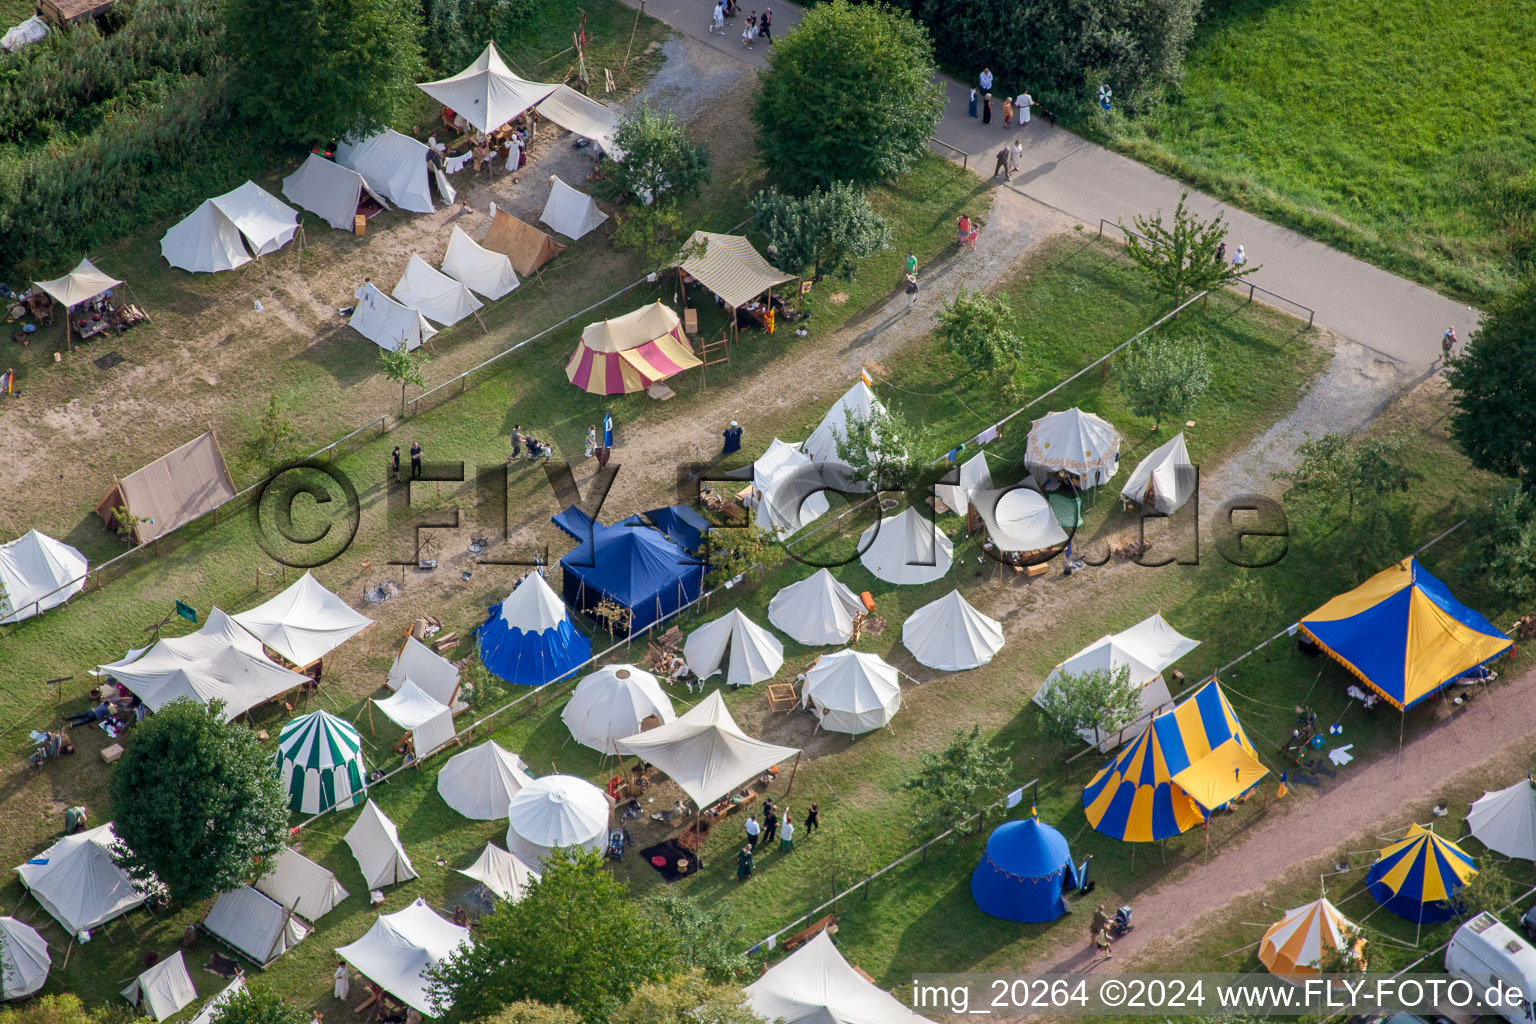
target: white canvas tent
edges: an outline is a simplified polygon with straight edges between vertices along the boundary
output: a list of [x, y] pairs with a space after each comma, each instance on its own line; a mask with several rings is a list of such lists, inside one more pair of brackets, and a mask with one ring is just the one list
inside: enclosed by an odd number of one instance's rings
[[935, 493], [948, 509], [964, 517], [975, 492], [990, 490], [994, 488], [986, 451], [979, 451], [958, 467], [958, 484], [935, 484]]
[[389, 203], [375, 191], [357, 171], [311, 152], [299, 169], [284, 179], [282, 191], [284, 196], [300, 207], [316, 215], [338, 230], [354, 231], [356, 214], [366, 194], [384, 210], [390, 209]]
[[203, 922], [203, 926], [208, 932], [263, 968], [294, 946], [309, 934], [309, 928], [288, 909], [250, 886], [242, 886], [236, 889], [221, 893]]
[[605, 848], [612, 803], [603, 791], [585, 780], [573, 776], [554, 774], [537, 779], [522, 788], [509, 803], [507, 845], [509, 851], [531, 865], [539, 866], [556, 847], [580, 847], [597, 850]]
[[1124, 498], [1146, 509], [1170, 515], [1183, 505], [1194, 492], [1197, 480], [1196, 470], [1190, 460], [1184, 436], [1181, 432], [1148, 455], [1138, 464], [1120, 493]]
[[531, 82], [515, 74], [509, 69], [492, 42], [476, 60], [459, 73], [446, 79], [418, 84], [418, 88], [457, 113], [482, 133], [490, 133], [544, 100], [558, 88], [554, 84]]
[[286, 847], [269, 861], [266, 872], [255, 883], [256, 888], [280, 904], [311, 921], [317, 920], [350, 895], [332, 872], [306, 857], [291, 847]]
[[459, 873], [477, 881], [500, 899], [510, 902], [517, 902], [531, 882], [541, 879], [540, 873], [516, 856], [488, 842], [475, 862], [467, 868], [459, 869]]
[[874, 394], [866, 380], [862, 378], [830, 408], [803, 446], [804, 451], [823, 472], [833, 474], [849, 489], [862, 489], [866, 484], [848, 479], [849, 467], [838, 455], [837, 440], [845, 436], [847, 417], [851, 415], [854, 420], [867, 420], [877, 409], [884, 413], [884, 406]]
[[336, 162], [361, 174], [373, 191], [382, 195], [398, 207], [415, 213], [432, 213], [434, 206], [429, 180], [428, 148], [425, 144], [388, 128], [362, 141], [342, 141], [336, 148]]
[[382, 914], [362, 938], [336, 950], [338, 955], [360, 973], [409, 1006], [429, 1017], [438, 1011], [428, 995], [429, 983], [424, 971], [455, 953], [461, 945], [473, 944], [469, 929], [455, 925], [435, 912], [420, 898], [396, 913]]
[[929, 1024], [926, 1020], [868, 980], [843, 958], [834, 945], [830, 933], [824, 930], [745, 988], [746, 1001], [760, 1016], [777, 1024]]
[[373, 889], [410, 880], [418, 877], [400, 840], [395, 826], [378, 808], [374, 800], [369, 800], [359, 817], [344, 837], [358, 864], [368, 888]]
[[550, 175], [551, 192], [539, 219], [554, 231], [576, 240], [596, 228], [609, 218], [599, 209], [592, 197], [570, 186], [557, 176]]
[[924, 585], [937, 581], [947, 573], [952, 563], [953, 547], [951, 540], [933, 521], [923, 517], [913, 506], [909, 506], [896, 517], [875, 522], [862, 533], [859, 544], [861, 565], [879, 580], [899, 585]]
[[255, 608], [232, 616], [233, 620], [270, 648], [295, 665], [306, 666], [318, 661], [347, 640], [372, 624], [372, 620], [352, 609], [345, 601], [318, 582], [307, 570], [302, 577], [279, 594]]
[[782, 643], [767, 630], [753, 622], [739, 609], [733, 609], [725, 615], [699, 627], [689, 634], [683, 647], [683, 656], [689, 669], [702, 681], [721, 671], [728, 657], [729, 665], [725, 680], [727, 684], [736, 687], [754, 684], [774, 677], [782, 666], [784, 658]]
[[0, 917], [0, 977], [4, 977], [0, 993], [8, 1001], [27, 997], [38, 991], [46, 981], [51, 965], [48, 943], [34, 928], [11, 916]]
[[404, 305], [381, 292], [370, 282], [365, 282], [356, 293], [357, 301], [348, 323], [366, 338], [382, 348], [393, 351], [399, 349], [402, 340], [407, 350], [415, 350], [437, 333], [436, 329], [430, 326], [419, 310]]
[[196, 998], [196, 990], [186, 969], [182, 951], [177, 950], [171, 957], [160, 961], [137, 977], [121, 994], [131, 1003], [159, 1022], [178, 1012]]
[[1066, 543], [1069, 539], [1045, 496], [1038, 491], [1023, 485], [997, 490], [980, 490], [971, 492], [970, 499], [981, 515], [993, 544], [1001, 552], [1033, 552]]
[[578, 743], [605, 754], [614, 754], [616, 742], [643, 730], [648, 719], [661, 726], [677, 718], [671, 702], [653, 674], [627, 664], [613, 664], [582, 678], [562, 712], [562, 720]]
[[734, 721], [718, 689], [685, 714], [669, 724], [618, 742], [619, 752], [639, 757], [667, 774], [701, 810], [770, 767], [799, 754], [799, 749], [781, 746], [747, 736]]
[[64, 277], [46, 281], [34, 282], [36, 286], [67, 308], [75, 306], [123, 285], [123, 281], [113, 278], [99, 270], [88, 258], [83, 258], [74, 270]]
[[896, 669], [874, 654], [850, 650], [844, 650], [821, 656], [807, 674], [800, 704], [819, 713], [818, 726], [828, 731], [857, 735], [877, 729], [889, 723], [901, 706], [902, 698], [899, 679]]
[[451, 709], [426, 693], [409, 678], [389, 697], [372, 701], [384, 715], [403, 729], [412, 732], [417, 758], [426, 757], [450, 741], [455, 733]]
[[1028, 436], [1025, 466], [1040, 479], [1058, 470], [1066, 471], [1080, 487], [1093, 487], [1107, 482], [1115, 473], [1121, 439], [1112, 425], [1096, 415], [1075, 408], [1053, 412], [1033, 422]]
[[215, 1017], [227, 1002], [237, 994], [246, 990], [244, 974], [237, 974], [233, 980], [216, 994], [204, 1003], [192, 1020], [189, 1024], [212, 1024]]
[[297, 230], [297, 212], [248, 180], [237, 189], [205, 201], [196, 210], [170, 229], [161, 241], [162, 255], [171, 266], [194, 272], [214, 272], [238, 268], [253, 258], [277, 250], [292, 240]]
[[467, 708], [467, 704], [457, 698], [460, 687], [460, 673], [455, 666], [412, 636], [407, 638], [392, 665], [386, 681], [388, 688], [397, 689], [408, 680], [437, 702], [451, 707], [455, 714]]
[[33, 529], [16, 540], [0, 546], [0, 624], [15, 623], [62, 604], [83, 589], [89, 566], [86, 557], [78, 550]]
[[1163, 670], [1199, 645], [1198, 641], [1180, 635], [1158, 612], [1120, 633], [1105, 636], [1056, 666], [1033, 696], [1033, 702], [1043, 707], [1045, 695], [1064, 675], [1076, 675], [1095, 670], [1118, 671], [1122, 666], [1128, 670], [1130, 683], [1140, 689], [1142, 714], [1135, 721], [1108, 735], [1085, 729], [1081, 734], [1086, 742], [1098, 744], [1105, 751], [1111, 750], [1130, 736], [1137, 735], [1156, 710], [1171, 703], [1172, 699], [1162, 674]]
[[976, 610], [956, 589], [915, 611], [902, 624], [902, 642], [918, 662], [928, 667], [945, 671], [964, 671], [988, 663], [1004, 645], [1004, 634], [1000, 623]]
[[769, 620], [775, 627], [803, 645], [815, 646], [847, 643], [851, 636], [854, 619], [866, 611], [862, 602], [854, 592], [834, 578], [828, 569], [820, 568], [812, 576], [787, 586], [778, 592], [770, 602], [768, 610]]
[[1472, 835], [1493, 852], [1512, 858], [1536, 860], [1536, 784], [1529, 779], [1523, 779], [1509, 787], [1486, 793], [1471, 805], [1467, 819]]
[[533, 780], [520, 756], [504, 749], [494, 742], [488, 740], [449, 759], [438, 774], [437, 790], [445, 802], [453, 809], [466, 817], [479, 820], [505, 819], [511, 799]]
[[828, 500], [823, 490], [823, 478], [810, 459], [798, 447], [775, 438], [765, 453], [754, 462], [752, 467], [754, 493], [749, 503], [756, 513], [759, 526], [781, 539], [797, 531], [829, 510]]
[[563, 128], [594, 141], [607, 156], [616, 161], [622, 161], [625, 155], [616, 145], [613, 138], [622, 120], [621, 113], [561, 83], [536, 107], [540, 116]]
[[508, 255], [484, 248], [474, 241], [456, 224], [452, 231], [442, 266], [444, 272], [473, 291], [493, 301], [502, 297], [518, 287], [520, 283]]
[[118, 841], [110, 823], [63, 838], [16, 870], [23, 885], [71, 935], [95, 928], [144, 903], [145, 899], [126, 872], [117, 865], [110, 850]]
[[393, 297], [407, 307], [416, 309], [432, 321], [448, 326], [474, 314], [483, 305], [463, 283], [435, 269], [418, 255], [412, 254], [406, 269], [393, 291]]

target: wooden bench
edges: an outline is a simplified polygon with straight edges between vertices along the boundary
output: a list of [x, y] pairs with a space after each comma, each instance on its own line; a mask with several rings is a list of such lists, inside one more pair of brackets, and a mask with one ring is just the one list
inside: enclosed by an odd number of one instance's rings
[[829, 914], [791, 936], [781, 944], [786, 951], [791, 951], [825, 931], [830, 935], [836, 934], [839, 918], [835, 915]]
[[728, 798], [718, 802], [705, 810], [701, 815], [707, 820], [714, 822], [722, 820], [735, 811], [749, 807], [757, 801], [758, 795], [757, 791], [751, 791], [748, 796], [739, 802], [733, 802]]

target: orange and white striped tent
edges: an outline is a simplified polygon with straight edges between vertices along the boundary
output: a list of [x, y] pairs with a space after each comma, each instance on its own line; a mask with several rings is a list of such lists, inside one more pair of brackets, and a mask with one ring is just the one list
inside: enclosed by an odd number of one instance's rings
[[[1349, 920], [1325, 897], [1293, 909], [1266, 931], [1261, 941], [1258, 955], [1261, 962], [1271, 973], [1283, 976], [1319, 973], [1318, 964], [1327, 949], [1342, 950], [1358, 927]], [[1354, 952], [1358, 957], [1364, 940], [1356, 940]]]
[[657, 301], [624, 315], [588, 325], [566, 368], [567, 376], [573, 384], [592, 394], [607, 395], [634, 393], [684, 370], [702, 365], [694, 355], [677, 314], [670, 308]]

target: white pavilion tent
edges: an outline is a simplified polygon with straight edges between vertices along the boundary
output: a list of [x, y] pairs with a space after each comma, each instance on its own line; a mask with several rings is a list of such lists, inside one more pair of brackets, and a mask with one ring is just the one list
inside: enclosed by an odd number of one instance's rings
[[469, 929], [458, 926], [443, 918], [419, 898], [410, 905], [394, 913], [382, 914], [361, 938], [336, 950], [339, 956], [360, 973], [409, 1006], [429, 1017], [439, 1011], [428, 994], [429, 982], [425, 975], [426, 970], [454, 954], [461, 946], [474, 944]]
[[141, 974], [121, 993], [130, 1003], [158, 1021], [162, 1021], [191, 1003], [197, 995], [194, 985], [186, 969], [182, 951], [178, 950]]
[[739, 609], [733, 609], [726, 614], [693, 630], [684, 643], [683, 656], [688, 668], [702, 681], [721, 671], [725, 660], [729, 660], [725, 683], [734, 687], [750, 685], [773, 678], [783, 665], [783, 644], [767, 630], [753, 622]]
[[418, 310], [431, 321], [448, 326], [474, 314], [484, 304], [473, 295], [465, 284], [435, 269], [418, 255], [412, 254], [406, 269], [393, 291], [393, 297], [403, 305]]
[[554, 84], [531, 82], [515, 74], [509, 69], [492, 42], [477, 59], [462, 71], [446, 79], [417, 84], [419, 88], [440, 103], [461, 115], [480, 132], [489, 133], [543, 101], [558, 88]]
[[663, 725], [674, 720], [676, 715], [670, 699], [652, 674], [630, 664], [613, 664], [582, 678], [562, 712], [562, 720], [578, 743], [604, 754], [614, 754], [616, 742], [645, 730], [648, 721]]
[[232, 616], [233, 620], [270, 648], [295, 665], [306, 666], [311, 665], [371, 624], [372, 620], [354, 610], [345, 601], [318, 582], [307, 570], [303, 576], [276, 596], [250, 610]]
[[357, 302], [348, 322], [355, 330], [380, 347], [391, 351], [398, 350], [403, 340], [407, 350], [414, 350], [437, 333], [436, 329], [430, 326], [419, 310], [406, 306], [383, 293], [370, 282], [365, 282], [356, 293]]
[[[866, 379], [862, 378], [830, 408], [803, 446], [805, 452], [824, 473], [831, 473], [847, 487], [856, 490], [863, 489], [867, 484], [849, 479], [850, 467], [838, 456], [837, 443], [839, 438], [844, 438], [849, 415], [856, 421], [868, 419], [877, 411], [885, 412], [884, 406], [874, 394]], [[877, 444], [880, 438], [873, 437]]]
[[915, 610], [902, 625], [902, 642], [918, 662], [928, 667], [945, 671], [964, 671], [988, 663], [1004, 645], [1004, 635], [1001, 623], [979, 612], [955, 589], [942, 597]]
[[236, 995], [246, 990], [244, 974], [238, 974], [229, 983], [200, 1007], [199, 1011], [191, 1020], [190, 1024], [211, 1024], [227, 1002]]
[[1069, 539], [1045, 496], [1033, 488], [1021, 484], [998, 490], [979, 490], [971, 492], [970, 499], [981, 515], [993, 544], [1001, 552], [1033, 552], [1066, 543]]
[[1121, 492], [1122, 497], [1146, 509], [1169, 515], [1178, 510], [1195, 491], [1198, 478], [1197, 472], [1190, 459], [1184, 436], [1182, 432], [1160, 446], [1138, 463]]
[[452, 231], [441, 268], [448, 275], [489, 300], [499, 299], [518, 287], [520, 283], [509, 257], [502, 253], [483, 248], [456, 224]]
[[507, 847], [509, 851], [531, 865], [540, 866], [556, 847], [582, 847], [599, 851], [606, 846], [612, 803], [603, 791], [585, 780], [572, 776], [555, 774], [536, 779], [521, 789], [508, 804]]
[[755, 492], [750, 503], [756, 513], [759, 526], [781, 538], [797, 531], [827, 512], [829, 508], [822, 477], [808, 456], [797, 447], [775, 438], [765, 453], [753, 463], [753, 487]]
[[733, 720], [719, 691], [715, 690], [692, 709], [669, 724], [618, 742], [618, 751], [641, 758], [667, 774], [701, 810], [770, 767], [799, 754], [798, 748], [784, 747], [747, 736]]
[[520, 756], [506, 750], [493, 741], [488, 740], [470, 749], [455, 755], [446, 762], [438, 775], [437, 790], [448, 806], [466, 817], [479, 820], [495, 820], [507, 817], [508, 804], [516, 794], [533, 780]]
[[109, 823], [62, 839], [16, 869], [22, 884], [71, 935], [94, 928], [143, 904], [145, 899], [130, 877], [116, 862], [111, 851], [118, 839]]
[[613, 140], [622, 119], [621, 113], [561, 83], [536, 106], [540, 116], [563, 128], [594, 141], [607, 156], [616, 161], [623, 161], [624, 155]]
[[1472, 835], [1490, 850], [1508, 857], [1536, 861], [1536, 784], [1527, 778], [1503, 789], [1486, 793], [1471, 805], [1467, 818]]
[[953, 547], [951, 540], [933, 521], [924, 517], [911, 505], [896, 516], [870, 525], [859, 538], [860, 562], [869, 572], [882, 581], [899, 585], [924, 585], [937, 581], [947, 573], [952, 563]]
[[568, 185], [556, 175], [550, 175], [551, 191], [539, 220], [554, 231], [576, 240], [595, 229], [608, 219], [608, 215], [600, 210], [591, 196]]
[[412, 636], [406, 639], [390, 669], [385, 684], [391, 689], [397, 689], [408, 680], [437, 702], [451, 707], [455, 714], [465, 710], [468, 705], [458, 698], [460, 687], [460, 672], [455, 666]]
[[853, 591], [835, 579], [824, 566], [811, 576], [781, 589], [770, 602], [768, 612], [769, 622], [802, 645], [815, 646], [847, 643], [851, 636], [854, 619], [866, 611], [862, 602]]
[[256, 888], [278, 903], [311, 921], [315, 921], [348, 897], [349, 893], [330, 870], [309, 859], [291, 847], [287, 847], [269, 860], [265, 873], [254, 883]]
[[357, 861], [368, 889], [374, 889], [418, 878], [408, 855], [400, 841], [396, 827], [379, 809], [373, 800], [368, 800], [357, 820], [343, 837]]
[[300, 207], [318, 216], [336, 230], [354, 231], [357, 212], [365, 194], [385, 210], [391, 209], [389, 203], [372, 188], [360, 173], [312, 152], [299, 169], [284, 179], [282, 191], [284, 196]]
[[928, 1024], [927, 1020], [867, 979], [843, 958], [834, 945], [829, 931], [824, 930], [745, 988], [746, 1001], [759, 1015], [778, 1024]]
[[477, 881], [500, 899], [510, 902], [518, 902], [529, 884], [540, 879], [540, 873], [515, 855], [488, 842], [475, 862], [467, 868], [458, 869], [459, 873]]
[[122, 286], [125, 282], [111, 277], [100, 270], [87, 258], [83, 258], [69, 275], [53, 280], [34, 282], [36, 286], [62, 304], [67, 309], [87, 301], [108, 291]]
[[409, 678], [387, 698], [374, 698], [373, 704], [395, 724], [412, 733], [417, 757], [424, 758], [454, 739], [455, 731], [451, 709], [425, 692]]
[[886, 726], [900, 708], [902, 699], [899, 677], [895, 668], [874, 654], [850, 650], [843, 650], [821, 656], [807, 673], [801, 699], [801, 705], [819, 713], [818, 725], [828, 731], [857, 735]]
[[958, 467], [958, 484], [937, 484], [934, 489], [937, 496], [947, 508], [964, 517], [975, 492], [993, 490], [994, 486], [986, 451], [982, 449]]
[[[428, 147], [423, 143], [388, 128], [362, 141], [342, 141], [336, 148], [336, 162], [361, 174], [375, 192], [381, 194], [398, 207], [415, 213], [433, 213], [434, 205], [429, 179]], [[451, 203], [453, 197], [445, 194], [444, 198]]]
[[306, 937], [310, 930], [292, 911], [250, 886], [241, 887], [221, 893], [203, 922], [204, 929], [261, 967], [265, 967]]
[[298, 213], [252, 182], [248, 181], [235, 190], [207, 200], [192, 213], [172, 227], [161, 240], [162, 256], [173, 266], [193, 272], [213, 272], [234, 269], [247, 263], [253, 258], [277, 250], [292, 240], [297, 230]]
[[0, 993], [7, 1000], [22, 999], [38, 991], [46, 982], [51, 965], [48, 943], [33, 927], [11, 916], [0, 917], [0, 970], [3, 974], [3, 988]]
[[1096, 415], [1075, 408], [1051, 413], [1033, 422], [1028, 436], [1025, 466], [1040, 479], [1059, 470], [1067, 472], [1080, 487], [1094, 487], [1107, 482], [1116, 472], [1121, 438], [1111, 424]]
[[0, 546], [0, 624], [15, 623], [62, 604], [83, 589], [89, 566], [82, 552], [33, 529], [15, 540]]

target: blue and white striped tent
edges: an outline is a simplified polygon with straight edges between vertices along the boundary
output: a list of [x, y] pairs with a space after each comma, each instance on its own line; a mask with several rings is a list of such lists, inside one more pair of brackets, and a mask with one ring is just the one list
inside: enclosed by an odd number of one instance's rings
[[478, 648], [483, 665], [497, 677], [516, 684], [536, 686], [561, 679], [591, 659], [591, 641], [575, 628], [565, 607], [539, 572], [535, 571], [524, 577], [504, 601], [490, 607], [488, 618], [478, 629]]

